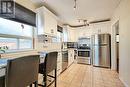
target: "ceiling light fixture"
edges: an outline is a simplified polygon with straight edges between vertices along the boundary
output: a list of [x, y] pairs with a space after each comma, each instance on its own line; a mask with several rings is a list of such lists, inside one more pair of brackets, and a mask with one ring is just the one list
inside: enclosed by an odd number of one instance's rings
[[79, 24], [80, 23], [84, 23], [80, 25], [76, 25], [64, 24], [66, 27], [67, 25], [74, 28], [82, 27], [86, 27], [90, 25], [90, 24], [94, 24], [98, 23], [111, 21], [109, 17], [108, 19], [104, 19], [91, 21], [89, 22], [85, 19], [78, 19]]
[[74, 0], [74, 8], [73, 6], [74, 10], [77, 8], [77, 0]]

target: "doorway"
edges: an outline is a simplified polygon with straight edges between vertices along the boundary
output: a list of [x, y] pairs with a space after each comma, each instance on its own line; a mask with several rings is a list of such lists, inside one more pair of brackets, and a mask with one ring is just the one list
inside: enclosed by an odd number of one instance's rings
[[117, 21], [114, 26], [115, 28], [114, 27], [115, 31], [115, 37], [116, 37], [115, 41], [115, 45], [116, 57], [116, 69], [119, 74], [119, 21]]

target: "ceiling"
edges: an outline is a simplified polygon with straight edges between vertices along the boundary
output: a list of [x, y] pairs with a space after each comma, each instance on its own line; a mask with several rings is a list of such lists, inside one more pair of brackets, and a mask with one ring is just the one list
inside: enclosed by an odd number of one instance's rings
[[62, 19], [62, 22], [73, 25], [77, 25], [81, 23], [78, 22], [78, 19], [84, 19], [90, 21], [100, 20], [105, 19], [111, 18], [112, 15], [114, 11], [120, 2], [120, 0], [77, 0], [77, 7], [76, 9], [72, 8], [74, 7], [74, 0], [32, 0], [34, 3], [39, 4], [43, 4], [49, 8], [55, 13], [56, 13], [56, 15]]

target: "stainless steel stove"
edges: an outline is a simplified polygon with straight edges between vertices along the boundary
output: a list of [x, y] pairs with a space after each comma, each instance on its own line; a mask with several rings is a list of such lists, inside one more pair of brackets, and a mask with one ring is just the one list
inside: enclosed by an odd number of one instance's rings
[[91, 50], [90, 45], [90, 38], [80, 38], [78, 42], [78, 52], [77, 63], [86, 64], [91, 64], [91, 59], [90, 54]]

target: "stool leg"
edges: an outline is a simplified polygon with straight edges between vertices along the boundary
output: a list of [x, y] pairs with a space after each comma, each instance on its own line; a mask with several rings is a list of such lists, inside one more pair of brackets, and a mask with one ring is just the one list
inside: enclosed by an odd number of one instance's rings
[[45, 71], [44, 73], [44, 78], [43, 76], [44, 86], [42, 87], [47, 87], [47, 75]]
[[29, 86], [32, 87], [32, 84]]
[[35, 81], [34, 83], [34, 87], [38, 87], [38, 81]]
[[57, 87], [57, 69], [55, 69], [55, 87]]

